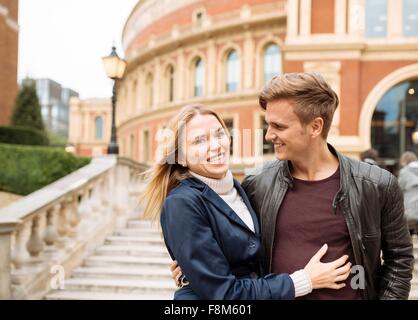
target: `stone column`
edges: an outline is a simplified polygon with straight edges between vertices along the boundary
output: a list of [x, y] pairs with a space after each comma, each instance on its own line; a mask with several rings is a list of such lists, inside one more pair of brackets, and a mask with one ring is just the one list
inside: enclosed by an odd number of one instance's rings
[[335, 33], [338, 35], [342, 35], [346, 34], [347, 30], [346, 31], [347, 13], [347, 0], [335, 0], [335, 23], [334, 21], [335, 27]]
[[251, 89], [254, 84], [254, 74], [253, 69], [254, 71], [255, 51], [255, 47], [251, 32], [245, 32], [245, 36], [243, 52], [243, 57], [240, 61], [242, 68], [240, 68], [241, 72], [241, 79], [244, 78], [243, 89], [246, 90]]
[[312, 5], [311, 0], [300, 0], [300, 35], [304, 37], [310, 36], [311, 32], [311, 17]]
[[11, 289], [11, 237], [18, 223], [19, 222], [13, 221], [0, 221], [0, 283], [0, 300], [12, 298]]
[[388, 38], [397, 38], [402, 37], [403, 33], [403, 1], [395, 0], [388, 0], [387, 15], [387, 34]]
[[185, 99], [186, 95], [186, 87], [185, 82], [186, 78], [186, 74], [188, 71], [185, 61], [184, 51], [181, 47], [177, 52], [177, 61], [178, 65], [176, 69], [176, 76], [177, 86], [174, 86], [178, 89], [178, 93], [179, 94], [175, 95], [177, 101], [182, 101]]
[[216, 52], [215, 41], [212, 39], [208, 41], [208, 54], [207, 63], [208, 81], [207, 85], [208, 89], [208, 95], [210, 96], [215, 94], [216, 92], [216, 64], [217, 66], [216, 57]]
[[287, 37], [291, 40], [298, 36], [299, 15], [299, 0], [288, 0], [288, 4], [287, 25]]

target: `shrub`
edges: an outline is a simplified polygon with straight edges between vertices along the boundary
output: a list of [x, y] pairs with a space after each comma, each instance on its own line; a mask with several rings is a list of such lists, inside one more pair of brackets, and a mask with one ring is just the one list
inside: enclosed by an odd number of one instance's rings
[[22, 195], [27, 195], [86, 165], [90, 162], [91, 158], [81, 157], [77, 157], [59, 148], [44, 147], [36, 146], [22, 146], [16, 145], [0, 144], [0, 190], [2, 190]]
[[27, 127], [13, 126], [0, 126], [0, 143], [16, 144], [25, 145], [49, 145], [49, 140], [45, 132], [43, 131]]

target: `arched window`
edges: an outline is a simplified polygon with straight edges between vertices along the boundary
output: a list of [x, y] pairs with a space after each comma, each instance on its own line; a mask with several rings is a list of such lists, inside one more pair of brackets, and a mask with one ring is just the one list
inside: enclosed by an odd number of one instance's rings
[[171, 64], [167, 69], [167, 75], [168, 101], [171, 102], [174, 100], [174, 79], [175, 73], [174, 68]]
[[387, 31], [387, 0], [366, 0], [365, 6], [366, 15], [365, 13], [366, 35], [368, 37], [386, 37]]
[[146, 87], [146, 93], [145, 97], [146, 99], [145, 104], [147, 108], [151, 108], [153, 104], [153, 78], [151, 73], [149, 73], [146, 78], [146, 83], [145, 81]]
[[405, 81], [396, 85], [386, 92], [377, 105], [372, 118], [371, 129], [371, 139], [372, 147], [378, 150], [380, 157], [384, 159], [389, 167], [396, 164], [402, 153], [408, 150], [418, 152], [418, 145], [414, 144], [412, 136], [418, 126], [418, 80]]
[[103, 139], [103, 118], [100, 116], [99, 116], [95, 118], [95, 136], [96, 140], [100, 140]]
[[418, 1], [414, 0], [404, 0], [403, 5], [403, 23], [404, 35], [407, 36], [418, 36]]
[[238, 90], [238, 86], [240, 79], [240, 71], [239, 58], [238, 54], [235, 50], [231, 50], [227, 56], [226, 65], [227, 63], [226, 74], [226, 91], [229, 92], [234, 92]]
[[204, 77], [204, 64], [201, 58], [198, 58], [195, 63], [194, 78], [194, 95], [195, 97], [199, 97], [203, 95]]
[[265, 48], [264, 55], [264, 84], [265, 84], [270, 81], [273, 77], [281, 73], [282, 72], [281, 57], [281, 53], [278, 45], [274, 44], [270, 44]]

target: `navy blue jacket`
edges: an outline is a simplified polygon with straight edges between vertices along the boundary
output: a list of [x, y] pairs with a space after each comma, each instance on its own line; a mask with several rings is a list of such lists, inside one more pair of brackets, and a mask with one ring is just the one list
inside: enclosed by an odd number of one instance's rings
[[234, 185], [250, 211], [254, 223], [255, 231], [250, 230], [247, 226], [229, 206], [226, 202], [207, 185], [196, 178], [189, 178], [184, 180], [169, 193], [163, 205], [161, 216], [161, 224], [165, 242], [172, 259], [177, 260], [190, 285], [176, 291], [175, 299], [252, 299], [294, 299], [295, 291], [293, 283], [289, 275], [285, 274], [276, 275], [272, 274], [262, 277], [256, 275], [259, 269], [259, 255], [261, 250], [259, 225], [257, 217], [254, 212], [244, 191], [238, 182], [234, 179]]

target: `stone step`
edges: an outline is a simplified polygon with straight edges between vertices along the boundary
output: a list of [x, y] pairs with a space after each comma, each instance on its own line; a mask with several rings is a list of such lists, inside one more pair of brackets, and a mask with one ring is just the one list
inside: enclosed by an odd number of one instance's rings
[[156, 245], [160, 246], [164, 244], [164, 243], [161, 238], [157, 237], [147, 236], [139, 236], [135, 237], [131, 236], [130, 237], [126, 236], [110, 236], [105, 239], [105, 244], [120, 245]]
[[123, 229], [119, 229], [115, 231], [113, 235], [116, 236], [151, 236], [160, 238], [161, 240], [163, 239], [161, 234], [162, 233], [157, 230], [145, 228], [144, 229], [138, 228], [127, 228]]
[[79, 291], [57, 290], [49, 293], [44, 299], [49, 300], [173, 300], [173, 293], [165, 293], [161, 292], [157, 293], [143, 293], [131, 294], [121, 293], [99, 292]]
[[96, 255], [100, 255], [123, 256], [161, 256], [166, 257], [169, 255], [167, 250], [164, 245], [159, 246], [155, 245], [134, 246], [124, 245], [105, 245], [96, 249], [95, 252]]
[[167, 295], [175, 291], [175, 286], [173, 281], [155, 280], [143, 280], [121, 279], [109, 279], [87, 278], [71, 278], [64, 281], [65, 290], [72, 291], [106, 292], [117, 293], [142, 294], [147, 293], [157, 294], [161, 292]]
[[169, 257], [150, 257], [114, 256], [91, 256], [84, 261], [84, 266], [89, 267], [102, 267], [106, 266], [125, 267], [133, 267], [144, 266], [155, 267], [168, 268], [172, 261]]
[[127, 227], [130, 228], [145, 228], [149, 229], [158, 230], [159, 226], [159, 222], [158, 221], [152, 222], [149, 220], [130, 220], [129, 222], [128, 220]]
[[173, 281], [171, 278], [171, 273], [168, 266], [166, 268], [156, 267], [138, 267], [132, 268], [126, 267], [120, 268], [122, 267], [81, 267], [73, 271], [72, 278], [96, 278], [119, 279], [138, 279], [136, 280], [157, 279], [167, 281]]

